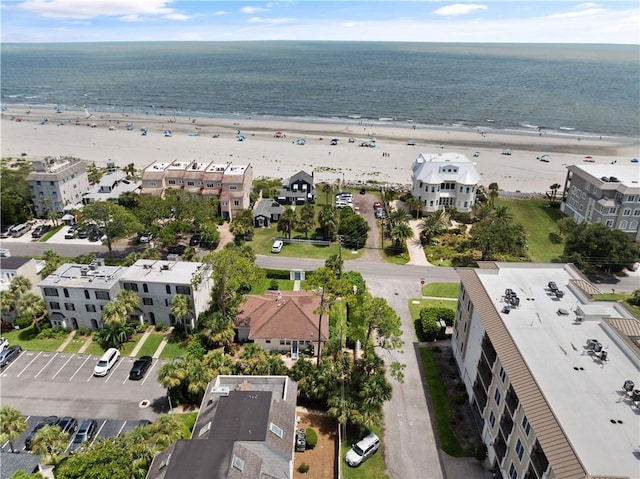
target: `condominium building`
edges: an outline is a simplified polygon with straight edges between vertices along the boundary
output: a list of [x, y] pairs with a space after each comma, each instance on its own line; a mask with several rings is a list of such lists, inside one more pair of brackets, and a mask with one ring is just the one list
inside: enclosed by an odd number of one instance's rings
[[100, 329], [103, 325], [101, 314], [104, 306], [114, 300], [121, 289], [119, 279], [128, 268], [115, 266], [105, 266], [102, 260], [94, 260], [90, 265], [65, 263], [38, 284], [47, 308], [49, 319], [53, 326], [74, 329], [81, 327], [93, 329]]
[[[210, 265], [199, 262], [191, 262], [156, 260], [139, 260], [128, 268], [118, 280], [122, 289], [135, 292], [140, 298], [140, 309], [142, 313], [144, 322], [153, 325], [162, 323], [170, 325], [186, 322], [193, 327], [199, 314], [208, 309], [212, 284], [211, 276], [212, 272]], [[172, 300], [178, 294], [187, 295], [190, 300], [190, 314], [185, 318], [175, 318], [171, 313]]]
[[576, 164], [567, 166], [567, 174], [560, 209], [564, 214], [573, 218], [578, 223], [585, 221], [592, 223], [601, 223], [611, 228], [618, 229], [630, 235], [636, 240], [640, 240], [640, 166], [636, 164], [623, 165], [619, 164]]
[[207, 198], [215, 198], [219, 200], [219, 213], [225, 220], [231, 220], [238, 211], [249, 208], [250, 202], [250, 196], [253, 178], [253, 169], [251, 165], [236, 166], [230, 163], [222, 164], [213, 162], [183, 161], [176, 160], [170, 163], [162, 162], [155, 162], [145, 168], [142, 173], [142, 194], [152, 194], [164, 196], [167, 189], [178, 189]]
[[36, 217], [45, 217], [49, 211], [61, 212], [66, 205], [79, 203], [83, 195], [88, 191], [90, 187], [86, 165], [82, 160], [70, 157], [62, 157], [58, 158], [48, 157], [43, 160], [32, 161], [31, 170], [26, 179], [34, 206]]
[[[120, 291], [127, 290], [135, 292], [140, 298], [140, 309], [131, 316], [133, 320], [153, 325], [162, 323], [172, 325], [185, 322], [193, 327], [198, 315], [207, 309], [210, 297], [210, 291], [212, 283], [210, 267], [204, 263], [194, 262], [181, 262], [158, 260], [140, 260], [130, 267], [106, 266], [101, 258], [88, 265], [76, 264], [64, 264], [38, 284], [46, 304], [50, 320], [54, 326], [75, 329], [83, 326], [92, 329], [100, 329], [103, 325], [101, 314], [104, 306], [115, 299]], [[172, 300], [178, 293], [190, 297], [190, 313], [185, 318], [175, 318], [171, 313]]]
[[446, 153], [430, 154], [420, 153], [412, 166], [412, 195], [421, 202], [423, 212], [427, 213], [448, 208], [454, 208], [461, 212], [469, 212], [475, 202], [476, 193], [480, 178], [474, 163], [465, 156], [458, 153]]
[[85, 205], [95, 201], [107, 201], [105, 200], [117, 201], [120, 196], [125, 193], [139, 193], [142, 183], [127, 179], [126, 174], [122, 172], [112, 171], [104, 175], [97, 184], [92, 187], [89, 192], [85, 193], [82, 198], [82, 204]]
[[638, 478], [640, 473], [640, 390], [637, 385], [640, 379], [640, 322], [623, 304], [594, 300], [591, 295], [598, 292], [572, 265], [557, 264], [481, 263], [480, 269], [458, 269], [462, 281], [452, 340], [455, 360], [488, 451], [488, 460], [498, 477], [539, 479], [590, 478]]
[[[0, 291], [6, 291], [10, 290], [11, 282], [15, 277], [20, 276], [27, 279], [31, 282], [31, 288], [27, 291], [39, 295], [40, 291], [37, 286], [40, 279], [38, 273], [43, 269], [42, 261], [37, 261], [31, 258], [5, 256], [0, 258]], [[0, 312], [2, 321], [12, 323], [17, 316], [17, 312], [14, 307], [12, 310], [5, 311], [4, 309]]]

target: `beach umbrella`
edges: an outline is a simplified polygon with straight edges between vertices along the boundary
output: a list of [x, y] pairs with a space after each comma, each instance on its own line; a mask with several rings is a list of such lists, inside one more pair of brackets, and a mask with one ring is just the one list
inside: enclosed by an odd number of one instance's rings
[[633, 163], [637, 163], [639, 162], [638, 158], [634, 158], [630, 161]]
[[274, 137], [279, 138], [283, 136], [283, 132], [282, 131], [278, 131], [274, 133]]
[[236, 139], [239, 141], [243, 141], [247, 138], [243, 135], [237, 135]]
[[301, 138], [296, 141], [296, 143], [299, 145], [304, 145], [306, 144], [306, 140], [302, 138]]

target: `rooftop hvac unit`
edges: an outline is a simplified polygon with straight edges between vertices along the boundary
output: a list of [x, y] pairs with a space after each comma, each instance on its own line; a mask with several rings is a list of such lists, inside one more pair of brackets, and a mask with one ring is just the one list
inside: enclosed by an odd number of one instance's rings
[[83, 266], [81, 269], [81, 276], [86, 276], [88, 275], [89, 267]]
[[635, 402], [640, 402], [640, 389], [637, 389], [633, 390], [631, 399]]
[[152, 265], [147, 263], [146, 263], [144, 264], [143, 265], [143, 269], [151, 269], [152, 267]]
[[165, 264], [166, 265], [162, 265], [161, 268], [163, 270], [169, 270], [169, 265]]
[[635, 385], [633, 381], [631, 380], [626, 380], [623, 385], [623, 389], [628, 392], [632, 392], [634, 389]]

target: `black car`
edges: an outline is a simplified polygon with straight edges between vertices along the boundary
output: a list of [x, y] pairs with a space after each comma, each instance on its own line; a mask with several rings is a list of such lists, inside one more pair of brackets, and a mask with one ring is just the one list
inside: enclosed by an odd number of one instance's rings
[[68, 435], [73, 435], [76, 431], [78, 426], [77, 421], [74, 417], [66, 416], [60, 419], [57, 424], [63, 432], [70, 434]]
[[192, 236], [189, 242], [189, 246], [198, 246], [202, 238], [201, 234], [197, 234], [197, 233], [193, 235]]
[[29, 433], [25, 439], [25, 446], [26, 450], [31, 450], [33, 438], [38, 431], [44, 427], [48, 425], [57, 425], [59, 418], [56, 416], [48, 416], [43, 419], [39, 422], [34, 427]]
[[22, 349], [19, 345], [15, 345], [7, 348], [0, 352], [0, 367], [4, 367], [20, 355]]
[[178, 245], [170, 246], [168, 249], [168, 253], [171, 254], [182, 255], [185, 251], [187, 246], [179, 244]]
[[97, 427], [97, 422], [92, 419], [86, 419], [82, 421], [82, 422], [75, 435], [71, 444], [70, 451], [72, 452], [80, 448], [84, 444], [90, 441], [93, 436], [95, 435]]
[[32, 233], [32, 238], [39, 238], [43, 236], [46, 233], [51, 230], [51, 226], [47, 224], [43, 224], [45, 225], [40, 225], [35, 228]]
[[152, 358], [149, 356], [142, 356], [134, 362], [129, 374], [129, 380], [137, 380], [142, 379], [152, 363]]

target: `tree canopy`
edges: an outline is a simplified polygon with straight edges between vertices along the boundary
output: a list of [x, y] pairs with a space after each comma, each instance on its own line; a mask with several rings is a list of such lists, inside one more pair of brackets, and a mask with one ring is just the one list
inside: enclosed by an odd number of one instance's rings
[[85, 226], [96, 225], [102, 230], [106, 238], [105, 241], [109, 250], [110, 256], [112, 251], [112, 242], [117, 239], [127, 236], [141, 230], [142, 227], [136, 217], [124, 207], [110, 201], [96, 201], [87, 205], [82, 209], [81, 216], [81, 223]]
[[25, 222], [32, 214], [31, 210], [32, 202], [26, 179], [30, 169], [30, 163], [22, 159], [16, 160], [9, 158], [3, 158], [0, 162], [0, 212], [3, 224], [17, 224]]

